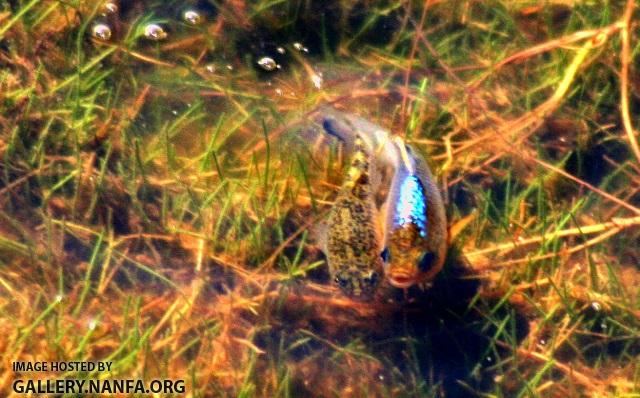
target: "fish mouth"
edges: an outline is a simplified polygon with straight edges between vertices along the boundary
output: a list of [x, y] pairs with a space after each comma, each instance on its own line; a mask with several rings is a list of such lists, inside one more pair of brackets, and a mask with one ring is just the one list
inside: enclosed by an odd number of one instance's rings
[[407, 273], [403, 272], [396, 272], [388, 276], [388, 279], [391, 285], [397, 288], [407, 288], [414, 284], [416, 279], [414, 274]]

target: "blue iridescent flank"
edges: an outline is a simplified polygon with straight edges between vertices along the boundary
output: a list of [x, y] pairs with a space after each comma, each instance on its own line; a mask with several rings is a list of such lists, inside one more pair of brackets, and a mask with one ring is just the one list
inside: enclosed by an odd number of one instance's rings
[[398, 199], [396, 205], [394, 221], [394, 226], [403, 226], [411, 223], [415, 224], [418, 228], [422, 237], [426, 237], [427, 231], [427, 223], [426, 198], [424, 188], [417, 176], [409, 174], [405, 177], [401, 183]]

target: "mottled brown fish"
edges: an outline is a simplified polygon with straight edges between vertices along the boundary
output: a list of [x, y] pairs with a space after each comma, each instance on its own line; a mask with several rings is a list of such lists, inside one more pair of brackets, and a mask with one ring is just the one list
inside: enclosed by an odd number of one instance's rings
[[329, 269], [333, 280], [346, 295], [358, 297], [364, 297], [373, 295], [380, 281], [380, 277], [383, 271], [383, 263], [380, 256], [382, 238], [379, 225], [379, 216], [373, 200], [374, 193], [371, 188], [373, 168], [374, 167], [360, 137], [356, 136], [354, 143], [354, 150], [346, 178], [332, 207], [321, 236], [323, 250], [328, 260]]

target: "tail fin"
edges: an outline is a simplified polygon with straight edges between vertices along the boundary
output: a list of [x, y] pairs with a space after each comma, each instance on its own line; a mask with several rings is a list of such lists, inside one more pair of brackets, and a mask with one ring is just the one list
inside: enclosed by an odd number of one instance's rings
[[387, 166], [396, 167], [401, 160], [398, 152], [392, 140], [390, 133], [379, 126], [357, 116], [340, 112], [331, 108], [323, 108], [318, 113], [317, 121], [321, 124], [324, 130], [327, 134], [336, 138], [343, 143], [348, 153], [355, 152], [355, 144], [356, 136], [360, 137], [365, 152], [371, 156], [374, 156], [381, 165]]

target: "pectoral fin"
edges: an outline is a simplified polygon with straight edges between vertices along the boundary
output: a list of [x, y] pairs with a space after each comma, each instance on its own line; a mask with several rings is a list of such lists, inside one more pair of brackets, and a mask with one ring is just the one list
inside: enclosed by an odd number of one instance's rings
[[387, 219], [389, 208], [389, 202], [390, 201], [386, 200], [380, 209], [378, 215], [378, 223], [376, 223], [380, 226], [381, 232], [381, 246], [384, 250], [388, 245], [389, 233], [389, 228], [388, 224]]
[[327, 256], [327, 248], [328, 226], [326, 221], [321, 221], [310, 227], [309, 232], [312, 240], [320, 249]]

